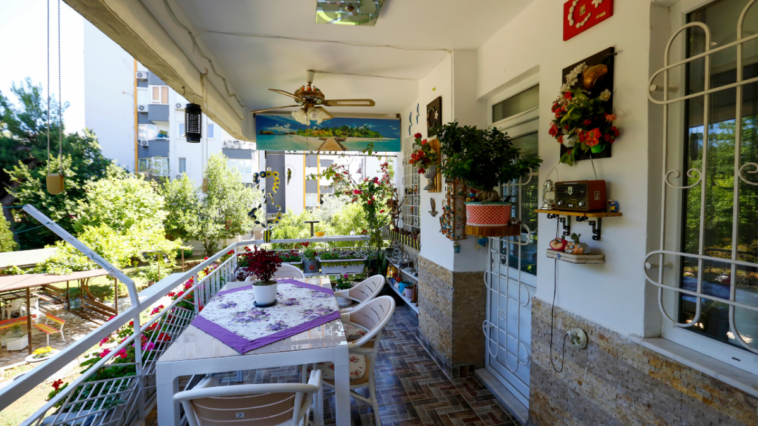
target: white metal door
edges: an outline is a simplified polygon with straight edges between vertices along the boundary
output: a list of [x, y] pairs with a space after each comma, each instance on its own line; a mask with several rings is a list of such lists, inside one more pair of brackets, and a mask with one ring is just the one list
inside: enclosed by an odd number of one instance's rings
[[[487, 338], [486, 368], [517, 398], [528, 408], [531, 352], [531, 316], [532, 298], [536, 291], [537, 252], [536, 245], [537, 218], [534, 212], [537, 207], [539, 183], [536, 169], [531, 174], [519, 182], [503, 185], [503, 196], [509, 196], [514, 205], [512, 216], [522, 221], [520, 236], [497, 238], [490, 238], [488, 246], [488, 268], [485, 274], [485, 284], [487, 288], [487, 318], [483, 326]], [[536, 118], [532, 120], [506, 129], [524, 155], [537, 154], [537, 132], [538, 122]]]

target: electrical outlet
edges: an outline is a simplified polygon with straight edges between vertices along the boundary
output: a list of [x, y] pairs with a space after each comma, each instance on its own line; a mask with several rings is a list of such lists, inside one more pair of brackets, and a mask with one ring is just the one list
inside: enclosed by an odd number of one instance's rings
[[588, 338], [586, 334], [581, 328], [575, 328], [567, 332], [567, 336], [570, 340], [571, 344], [581, 349], [586, 348], [588, 343]]

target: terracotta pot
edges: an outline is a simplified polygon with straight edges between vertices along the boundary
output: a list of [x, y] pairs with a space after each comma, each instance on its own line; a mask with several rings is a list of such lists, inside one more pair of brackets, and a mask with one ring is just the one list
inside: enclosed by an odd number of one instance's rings
[[268, 305], [273, 303], [276, 301], [277, 289], [277, 284], [265, 285], [255, 285], [258, 283], [254, 283], [253, 286], [254, 296], [255, 300], [258, 305]]

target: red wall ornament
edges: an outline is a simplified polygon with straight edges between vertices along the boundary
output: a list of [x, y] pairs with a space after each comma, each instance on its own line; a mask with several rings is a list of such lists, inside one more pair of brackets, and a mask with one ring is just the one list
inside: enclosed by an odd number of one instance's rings
[[569, 0], [564, 4], [563, 21], [563, 40], [566, 41], [578, 35], [601, 22], [613, 16], [613, 0]]

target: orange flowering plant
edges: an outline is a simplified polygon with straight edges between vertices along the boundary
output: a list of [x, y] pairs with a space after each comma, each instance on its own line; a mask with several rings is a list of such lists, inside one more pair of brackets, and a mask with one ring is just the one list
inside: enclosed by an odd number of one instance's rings
[[411, 154], [411, 157], [408, 163], [418, 168], [418, 173], [422, 174], [426, 172], [426, 168], [433, 164], [437, 164], [438, 154], [436, 150], [432, 149], [431, 144], [425, 139], [422, 140], [422, 135], [418, 133], [414, 135], [415, 142], [414, 143], [414, 150]]
[[561, 157], [560, 162], [573, 166], [577, 149], [594, 153], [600, 153], [620, 136], [620, 129], [613, 124], [617, 117], [610, 111], [608, 102], [612, 93], [607, 89], [594, 98], [589, 96], [589, 92], [575, 86], [579, 77], [588, 66], [580, 64], [566, 76], [566, 82], [561, 88], [561, 93], [551, 106], [554, 116], [548, 133], [569, 150]]

